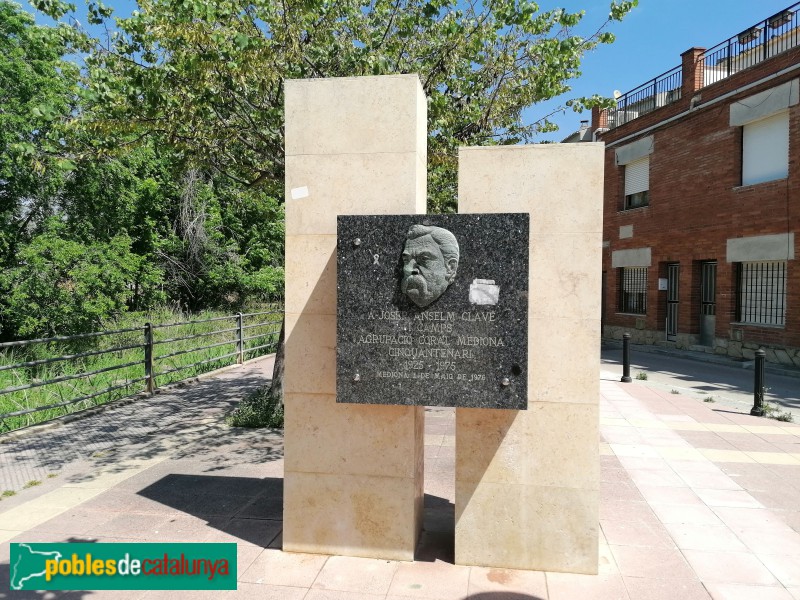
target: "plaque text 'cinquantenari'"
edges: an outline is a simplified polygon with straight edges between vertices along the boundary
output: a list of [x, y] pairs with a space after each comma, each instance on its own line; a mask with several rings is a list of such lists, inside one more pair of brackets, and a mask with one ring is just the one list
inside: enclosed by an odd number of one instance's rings
[[527, 409], [528, 321], [528, 214], [522, 214], [457, 215], [339, 216], [337, 226], [337, 402], [357, 403]]

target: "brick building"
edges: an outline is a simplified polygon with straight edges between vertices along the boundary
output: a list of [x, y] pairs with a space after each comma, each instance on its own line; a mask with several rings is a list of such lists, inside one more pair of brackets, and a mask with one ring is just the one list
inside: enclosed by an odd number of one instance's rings
[[617, 98], [616, 108], [593, 112], [591, 125], [564, 141], [601, 141], [605, 143], [604, 246], [603, 258], [603, 336], [617, 339], [629, 331], [635, 343], [656, 344], [750, 358], [759, 346], [767, 350], [767, 360], [800, 367], [800, 264], [797, 259], [800, 216], [800, 31], [798, 24], [799, 3], [710, 49], [692, 48], [683, 53], [680, 66]]

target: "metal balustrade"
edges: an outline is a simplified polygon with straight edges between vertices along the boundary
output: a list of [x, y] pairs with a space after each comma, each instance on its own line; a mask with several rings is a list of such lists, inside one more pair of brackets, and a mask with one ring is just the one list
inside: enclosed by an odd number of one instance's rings
[[697, 60], [697, 65], [701, 70], [699, 79], [702, 88], [724, 79], [742, 70], [753, 66], [800, 44], [800, 31], [798, 27], [798, 13], [800, 9], [799, 2], [750, 27], [702, 53]]
[[[800, 3], [796, 3], [703, 52], [697, 57], [695, 67], [696, 89], [701, 89], [795, 47], [800, 45]], [[679, 65], [616, 98], [616, 105], [607, 111], [607, 128], [613, 129], [681, 99], [683, 79], [682, 66]]]
[[[152, 324], [146, 323], [142, 326], [67, 336], [60, 336], [0, 343], [0, 400], [0, 433], [52, 419], [67, 413], [143, 392], [154, 393], [159, 384], [173, 383], [194, 375], [276, 351], [283, 317], [282, 307], [272, 310], [174, 323]], [[51, 356], [53, 348], [64, 347], [80, 350]], [[196, 345], [198, 339], [208, 340], [206, 344]]]
[[682, 74], [681, 66], [678, 66], [664, 73], [620, 96], [616, 100], [616, 106], [608, 110], [608, 128], [612, 129], [676, 101], [681, 98]]

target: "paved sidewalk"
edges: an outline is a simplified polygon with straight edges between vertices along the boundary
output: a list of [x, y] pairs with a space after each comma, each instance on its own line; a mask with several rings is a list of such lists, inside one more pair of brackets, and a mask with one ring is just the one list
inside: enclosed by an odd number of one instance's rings
[[[243, 380], [255, 385], [270, 374], [265, 365], [252, 365], [152, 399], [159, 410], [177, 403], [193, 417], [162, 426], [148, 418], [149, 405], [129, 404], [53, 430], [62, 437], [45, 447], [52, 457], [39, 461], [15, 449], [16, 440], [0, 446], [0, 462], [21, 460], [31, 469], [53, 469], [57, 475], [0, 503], [0, 541], [230, 541], [238, 543], [238, 592], [102, 592], [38, 593], [8, 592], [9, 545], [0, 545], [0, 597], [137, 598], [241, 598], [325, 600], [404, 599], [536, 600], [589, 599], [672, 600], [717, 599], [800, 600], [800, 426], [738, 414], [677, 394], [652, 389], [638, 382], [620, 384], [608, 376], [601, 383], [600, 574], [595, 576], [453, 566], [453, 518], [454, 410], [426, 410], [425, 531], [414, 563], [280, 552], [283, 469], [281, 436], [265, 430], [234, 430], [220, 424]], [[102, 443], [92, 431], [119, 422], [113, 413], [123, 410], [130, 425], [147, 434], [146, 442], [121, 427], [107, 430]]]
[[[149, 397], [144, 394], [137, 398], [108, 404], [96, 414], [66, 422], [57, 420], [47, 424], [0, 437], [0, 490], [20, 491], [30, 481], [42, 482], [56, 476], [74, 483], [108, 471], [125, 471], [129, 465], [166, 456], [168, 448], [186, 446], [221, 426], [220, 415], [229, 412], [235, 404], [251, 390], [267, 383], [272, 374], [274, 355], [248, 361], [245, 365], [230, 367], [201, 376], [198, 380], [170, 386]], [[0, 506], [1, 512], [16, 500], [5, 498]], [[26, 497], [30, 494], [35, 490], [26, 490]], [[190, 445], [182, 451], [189, 452]]]

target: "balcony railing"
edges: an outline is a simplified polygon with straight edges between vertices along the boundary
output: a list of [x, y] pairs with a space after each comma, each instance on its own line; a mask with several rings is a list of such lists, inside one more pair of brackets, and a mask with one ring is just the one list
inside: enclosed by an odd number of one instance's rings
[[[696, 88], [702, 88], [731, 76], [735, 73], [775, 56], [800, 44], [800, 1], [700, 54], [695, 65]], [[678, 100], [681, 96], [683, 74], [682, 66], [678, 66], [624, 94], [616, 99], [616, 106], [607, 111], [607, 128], [612, 129]]]
[[682, 75], [682, 66], [677, 66], [617, 98], [616, 107], [608, 110], [608, 128], [612, 129], [641, 116], [676, 101], [681, 97]]
[[698, 67], [702, 69], [702, 88], [730, 76], [737, 72], [759, 63], [800, 44], [800, 29], [798, 29], [798, 13], [800, 9], [800, 3], [796, 3], [706, 51], [698, 57]]

